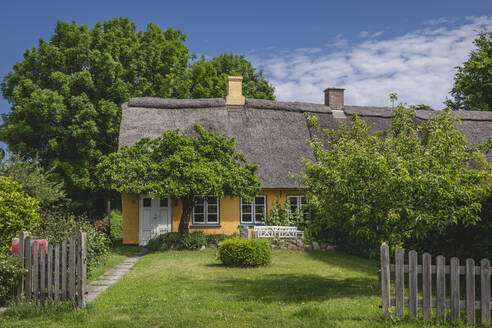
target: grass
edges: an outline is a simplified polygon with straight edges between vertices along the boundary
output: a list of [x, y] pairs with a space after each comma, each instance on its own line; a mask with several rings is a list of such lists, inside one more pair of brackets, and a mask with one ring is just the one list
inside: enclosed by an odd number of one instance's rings
[[119, 241], [115, 241], [111, 247], [109, 254], [105, 263], [97, 266], [94, 270], [89, 273], [87, 278], [89, 283], [90, 282], [95, 279], [107, 271], [120, 263], [127, 257], [133, 254], [139, 250], [139, 246], [123, 246], [121, 240], [117, 240]]
[[82, 311], [73, 311], [62, 305], [43, 309], [27, 305], [11, 307], [0, 319], [0, 327], [245, 327], [423, 327], [424, 323], [407, 319], [400, 321], [382, 319], [379, 308], [380, 297], [377, 262], [337, 253], [304, 252], [281, 250], [274, 251], [272, 265], [256, 268], [225, 268], [217, 261], [214, 249], [202, 251], [170, 251], [146, 255], [137, 263], [129, 274], [102, 294]]

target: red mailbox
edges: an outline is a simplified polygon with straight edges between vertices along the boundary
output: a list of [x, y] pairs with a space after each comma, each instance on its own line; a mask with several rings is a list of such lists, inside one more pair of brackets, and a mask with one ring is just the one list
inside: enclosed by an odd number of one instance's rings
[[[34, 252], [34, 242], [38, 240], [38, 254], [41, 254], [41, 245], [45, 244], [45, 249], [46, 255], [48, 252], [48, 241], [45, 239], [35, 239], [31, 240], [31, 249], [33, 254]], [[13, 256], [17, 256], [19, 253], [19, 238], [13, 238], [12, 241], [11, 248], [11, 252]]]

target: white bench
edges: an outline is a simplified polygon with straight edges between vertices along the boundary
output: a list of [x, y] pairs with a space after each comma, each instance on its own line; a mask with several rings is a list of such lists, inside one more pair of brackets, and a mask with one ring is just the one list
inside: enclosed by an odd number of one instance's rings
[[287, 226], [254, 226], [253, 230], [253, 234], [254, 238], [274, 238], [276, 237], [282, 239], [290, 239], [288, 238], [296, 239], [300, 236], [302, 237], [304, 234], [304, 232], [299, 230], [295, 227]]

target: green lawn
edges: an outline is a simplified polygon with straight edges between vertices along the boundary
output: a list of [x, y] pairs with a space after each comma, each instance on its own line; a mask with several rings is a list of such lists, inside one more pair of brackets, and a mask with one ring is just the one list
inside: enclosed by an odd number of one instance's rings
[[13, 307], [0, 317], [0, 327], [385, 327], [389, 326], [406, 327], [424, 326], [419, 322], [406, 320], [399, 322], [382, 319], [379, 307], [380, 303], [377, 262], [337, 253], [326, 253], [274, 250], [272, 265], [253, 269], [225, 268], [216, 259], [214, 250], [199, 251], [170, 251], [146, 255], [139, 261], [128, 275], [101, 295], [82, 312], [70, 311], [66, 307], [50, 308], [43, 310], [31, 306]]

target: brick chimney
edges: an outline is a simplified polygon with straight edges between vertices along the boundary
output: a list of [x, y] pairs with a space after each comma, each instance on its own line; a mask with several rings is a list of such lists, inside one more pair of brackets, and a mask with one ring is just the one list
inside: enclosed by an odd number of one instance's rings
[[241, 106], [245, 104], [245, 98], [242, 94], [242, 83], [243, 77], [241, 76], [228, 76], [227, 79], [227, 89], [226, 104], [229, 105], [234, 105]]
[[324, 90], [325, 96], [325, 105], [329, 106], [332, 110], [342, 110], [342, 109], [344, 105], [344, 90], [346, 89], [340, 88], [328, 88]]

